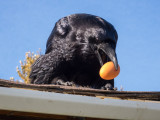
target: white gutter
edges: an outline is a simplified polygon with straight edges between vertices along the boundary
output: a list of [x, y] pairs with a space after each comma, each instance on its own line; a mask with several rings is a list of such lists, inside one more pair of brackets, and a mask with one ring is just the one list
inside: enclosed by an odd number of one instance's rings
[[63, 94], [50, 92], [46, 92], [30, 90], [11, 88], [0, 87], [0, 110], [9, 110], [25, 112], [30, 112], [48, 114], [66, 115], [73, 116], [90, 117], [99, 118], [118, 119], [122, 119], [143, 120], [159, 120], [160, 118], [160, 103], [158, 102], [136, 101], [126, 100], [114, 99], [109, 98], [101, 99], [96, 97], [92, 97], [77, 95]]

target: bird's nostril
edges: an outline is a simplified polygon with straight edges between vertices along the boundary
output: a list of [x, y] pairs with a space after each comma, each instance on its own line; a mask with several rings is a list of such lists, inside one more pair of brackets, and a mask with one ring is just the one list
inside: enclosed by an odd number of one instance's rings
[[95, 45], [91, 44], [90, 47], [92, 50], [92, 51], [96, 52], [94, 51], [98, 51], [98, 47]]
[[98, 50], [97, 46], [95, 44], [94, 49], [95, 51]]

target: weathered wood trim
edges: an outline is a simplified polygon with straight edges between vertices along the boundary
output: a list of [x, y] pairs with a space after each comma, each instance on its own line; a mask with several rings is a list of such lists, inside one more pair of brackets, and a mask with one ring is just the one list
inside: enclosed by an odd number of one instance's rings
[[0, 86], [3, 87], [11, 87], [18, 88], [29, 89], [43, 91], [54, 92], [58, 93], [71, 94], [79, 95], [92, 96], [104, 98], [107, 97], [111, 97], [123, 99], [134, 99], [145, 100], [160, 101], [160, 92], [152, 92], [146, 91], [148, 92], [138, 91], [114, 91], [110, 90], [110, 91], [107, 90], [93, 89], [81, 87], [62, 86], [60, 85], [44, 85], [32, 84], [28, 84], [17, 82], [1, 79], [0, 80]]

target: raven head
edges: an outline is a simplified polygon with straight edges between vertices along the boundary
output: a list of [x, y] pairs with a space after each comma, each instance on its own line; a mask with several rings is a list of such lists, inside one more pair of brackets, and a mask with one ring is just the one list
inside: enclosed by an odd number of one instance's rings
[[118, 63], [117, 56], [115, 51], [117, 39], [117, 34], [115, 30], [115, 33], [111, 33], [113, 34], [113, 36], [109, 34], [108, 35], [108, 36], [104, 38], [106, 39], [101, 39], [105, 37], [103, 37], [100, 39], [96, 39], [96, 42], [94, 37], [94, 39], [92, 38], [89, 39], [91, 43], [90, 44], [91, 49], [93, 50], [97, 57], [101, 66], [103, 66], [103, 64], [109, 61], [112, 61], [113, 62], [116, 69], [117, 71], [118, 67]]
[[[73, 56], [79, 56], [76, 58], [84, 59], [84, 61], [88, 61], [86, 59], [92, 58], [89, 60], [93, 60], [93, 56], [96, 56], [101, 66], [105, 63], [109, 61], [113, 61], [114, 64], [116, 69], [118, 69], [118, 63], [115, 51], [117, 41], [118, 37], [117, 33], [115, 29], [110, 23], [103, 19], [97, 16], [86, 14], [74, 14], [76, 15], [71, 15], [63, 18], [58, 21], [55, 26], [48, 40], [47, 45], [46, 54], [50, 52], [55, 49], [58, 49], [58, 47], [54, 45], [61, 44], [57, 46], [62, 46], [63, 50], [65, 48], [65, 51], [69, 51], [71, 55], [71, 51], [74, 51], [72, 55]], [[63, 43], [59, 42], [63, 40]], [[69, 46], [66, 49], [65, 47]]]
[[103, 19], [99, 17], [95, 16], [87, 16], [87, 18], [83, 19], [82, 18], [83, 23], [82, 21], [81, 23], [81, 19], [79, 24], [84, 24], [80, 26], [82, 26], [82, 28], [77, 28], [82, 32], [83, 30], [83, 40], [81, 37], [81, 41], [86, 42], [89, 50], [89, 47], [94, 53], [98, 59], [99, 62], [101, 66], [105, 63], [109, 61], [111, 61], [113, 62], [116, 69], [117, 71], [118, 67], [118, 63], [117, 56], [115, 51], [118, 38], [118, 35], [114, 27], [110, 23]]

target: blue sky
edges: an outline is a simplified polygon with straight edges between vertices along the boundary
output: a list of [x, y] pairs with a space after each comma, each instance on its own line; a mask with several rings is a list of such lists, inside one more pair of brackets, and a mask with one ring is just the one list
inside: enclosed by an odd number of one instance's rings
[[123, 85], [124, 90], [133, 91], [160, 91], [160, 53], [159, 55], [160, 47], [160, 0], [93, 0], [0, 0], [0, 49], [1, 53], [0, 58], [0, 78], [7, 79], [13, 76], [16, 79], [20, 79], [16, 72], [16, 66], [19, 66], [19, 60], [25, 60], [25, 52], [29, 51], [36, 52], [40, 47], [42, 50], [42, 54], [44, 54], [46, 41], [50, 34], [53, 28], [56, 21], [62, 17], [72, 14], [77, 13], [86, 13], [96, 15], [101, 17], [113, 24], [117, 31], [119, 37], [116, 51], [117, 53], [119, 64], [121, 68], [121, 71], [119, 75], [115, 80], [115, 86], [119, 88]]

